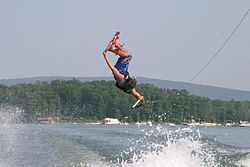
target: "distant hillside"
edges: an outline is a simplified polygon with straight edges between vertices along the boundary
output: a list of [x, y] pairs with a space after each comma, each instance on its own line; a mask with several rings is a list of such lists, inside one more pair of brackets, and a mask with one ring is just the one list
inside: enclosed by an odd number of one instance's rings
[[138, 78], [138, 79], [140, 83], [149, 83], [153, 84], [158, 87], [162, 88], [175, 89], [182, 90], [180, 89], [185, 89], [192, 94], [202, 96], [208, 97], [212, 99], [229, 100], [233, 99], [242, 101], [243, 100], [250, 100], [250, 91], [235, 90], [235, 89], [224, 88], [211, 86], [202, 85], [194, 84], [188, 84], [184, 82], [171, 81], [155, 79], [143, 78]]
[[47, 76], [43, 77], [44, 76], [40, 77], [35, 77], [25, 78], [9, 79], [4, 79], [0, 80], [0, 84], [3, 84], [9, 86], [17, 84], [24, 83], [29, 84], [27, 83], [32, 83], [32, 84], [37, 82], [38, 81], [44, 81], [49, 82], [53, 81], [57, 79], [67, 80], [71, 80], [71, 79], [75, 78], [81, 81], [82, 82], [90, 81], [101, 80], [110, 80], [113, 78], [109, 77], [69, 77], [53, 76]]
[[[218, 87], [201, 85], [195, 84], [190, 84], [188, 85], [184, 82], [170, 81], [166, 80], [152, 79], [149, 78], [137, 77], [138, 83], [149, 83], [161, 88], [172, 89], [177, 89], [179, 90], [184, 89], [188, 90], [191, 94], [208, 97], [211, 99], [230, 100], [232, 99], [237, 100], [249, 100], [250, 102], [250, 91], [246, 91], [231, 89]], [[8, 79], [0, 80], [0, 83], [9, 86], [21, 83], [34, 83], [38, 81], [45, 81], [50, 82], [57, 79], [69, 80], [74, 78], [74, 77], [63, 77], [54, 76], [50, 77], [38, 77], [26, 78], [12, 79]], [[83, 82], [89, 81], [102, 80], [111, 80], [114, 78], [110, 77], [75, 77], [77, 79], [78, 79]]]

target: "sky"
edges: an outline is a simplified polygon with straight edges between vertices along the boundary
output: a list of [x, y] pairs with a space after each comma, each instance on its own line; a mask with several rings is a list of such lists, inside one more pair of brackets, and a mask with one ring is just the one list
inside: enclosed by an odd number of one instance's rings
[[[121, 33], [120, 42], [125, 44], [125, 48], [134, 55], [129, 68], [130, 74], [136, 76], [167, 80], [187, 82], [196, 75], [213, 56], [239, 22], [250, 6], [250, 0], [122, 0], [8, 0], [0, 0], [0, 79], [21, 78], [25, 77], [48, 76], [99, 77], [112, 75], [102, 56], [102, 52], [107, 45], [113, 35], [118, 29]], [[237, 89], [250, 91], [250, 13], [229, 42], [215, 59], [209, 65], [192, 83]], [[111, 61], [115, 63], [117, 56], [109, 54]]]

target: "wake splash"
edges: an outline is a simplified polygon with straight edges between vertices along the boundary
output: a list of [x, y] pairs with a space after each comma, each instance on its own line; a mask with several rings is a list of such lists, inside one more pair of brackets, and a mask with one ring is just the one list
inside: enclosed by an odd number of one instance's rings
[[244, 167], [249, 167], [250, 165], [250, 155], [247, 156], [247, 157], [243, 159], [239, 162], [239, 166]]
[[0, 105], [0, 124], [5, 125], [20, 123], [23, 117], [23, 113], [25, 113], [20, 108], [8, 105]]
[[146, 132], [147, 131], [141, 130], [146, 134], [138, 140], [132, 141], [131, 142], [133, 146], [126, 150], [122, 151], [121, 157], [118, 161], [119, 166], [124, 167], [181, 167], [215, 167], [220, 166], [216, 162], [215, 154], [209, 146], [205, 143], [200, 140], [201, 138], [199, 130], [193, 130], [195, 129], [190, 127], [186, 128], [180, 128], [176, 130], [170, 130], [166, 127], [161, 127], [159, 126], [154, 129]]
[[5, 152], [12, 152], [14, 155], [15, 151], [15, 147], [14, 147], [16, 144], [17, 143], [19, 134], [22, 133], [22, 127], [19, 123], [21, 122], [23, 115], [24, 112], [20, 108], [7, 105], [0, 105], [0, 144], [2, 145], [1, 149], [2, 153]]

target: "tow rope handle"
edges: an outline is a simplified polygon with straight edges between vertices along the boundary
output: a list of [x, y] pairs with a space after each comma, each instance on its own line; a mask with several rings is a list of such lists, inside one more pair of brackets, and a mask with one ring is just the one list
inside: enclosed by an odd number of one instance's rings
[[[131, 107], [132, 109], [138, 108], [138, 107], [142, 106], [142, 101], [141, 100], [137, 100], [134, 105]], [[141, 103], [140, 102], [141, 102]], [[139, 103], [140, 103], [140, 104]], [[138, 105], [139, 104], [139, 105]]]

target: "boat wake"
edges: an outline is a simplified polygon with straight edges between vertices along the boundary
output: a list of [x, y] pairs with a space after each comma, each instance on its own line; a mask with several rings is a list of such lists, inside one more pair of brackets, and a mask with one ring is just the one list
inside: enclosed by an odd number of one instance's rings
[[141, 166], [148, 167], [161, 167], [165, 166], [178, 167], [211, 167], [215, 167], [220, 165], [216, 163], [215, 155], [211, 148], [205, 143], [200, 140], [201, 138], [199, 131], [189, 127], [175, 130], [169, 130], [161, 127], [157, 127], [156, 129], [149, 131], [145, 132], [145, 134], [140, 140], [131, 141], [134, 146], [122, 152], [121, 157], [118, 162], [120, 166], [125, 167], [137, 167]]
[[247, 154], [249, 155], [241, 160], [240, 161], [238, 164], [238, 166], [243, 167], [250, 167], [250, 154]]
[[0, 146], [1, 150], [0, 157], [0, 166], [4, 166], [6, 167], [10, 166], [9, 161], [13, 161], [9, 159], [11, 159], [16, 156], [16, 147], [20, 133], [22, 133], [22, 126], [21, 126], [16, 123], [19, 123], [21, 119], [23, 111], [20, 108], [7, 105], [0, 105]]

